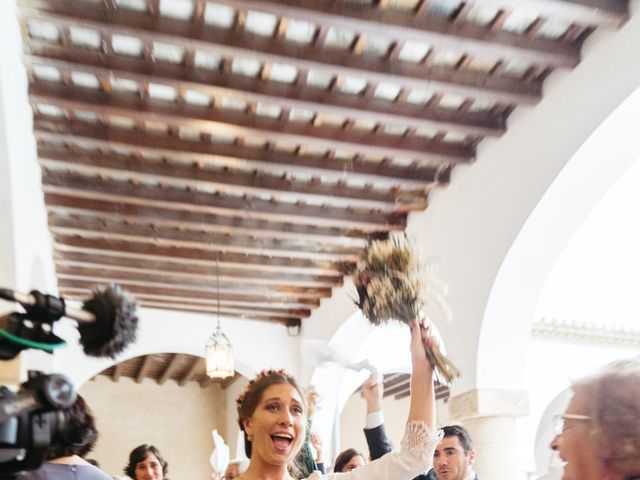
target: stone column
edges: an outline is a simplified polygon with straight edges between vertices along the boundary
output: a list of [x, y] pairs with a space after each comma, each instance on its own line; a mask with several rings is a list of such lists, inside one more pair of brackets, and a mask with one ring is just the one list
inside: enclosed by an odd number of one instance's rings
[[469, 431], [477, 453], [474, 469], [481, 480], [525, 480], [527, 475], [523, 468], [519, 468], [517, 461], [518, 457], [516, 433], [516, 418], [529, 414], [528, 393], [523, 391], [484, 389], [477, 389], [455, 396], [449, 400], [449, 407], [450, 423], [460, 423]]

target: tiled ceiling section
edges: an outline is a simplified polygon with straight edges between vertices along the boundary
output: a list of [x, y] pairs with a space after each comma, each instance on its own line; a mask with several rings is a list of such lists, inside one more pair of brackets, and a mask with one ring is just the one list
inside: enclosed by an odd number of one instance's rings
[[581, 44], [597, 28], [615, 28], [627, 20], [627, 0], [378, 0], [217, 0], [19, 0], [27, 71], [50, 231], [55, 241], [55, 260], [61, 294], [83, 298], [95, 283], [118, 282], [147, 307], [216, 314], [219, 271], [220, 314], [298, 326], [342, 280], [341, 265], [355, 262], [366, 241], [404, 230], [409, 212], [425, 210], [431, 189], [448, 184], [454, 165], [474, 161], [477, 145], [486, 137], [499, 137], [505, 130], [507, 117], [519, 105], [539, 102], [544, 79], [556, 68], [571, 69], [579, 63]]

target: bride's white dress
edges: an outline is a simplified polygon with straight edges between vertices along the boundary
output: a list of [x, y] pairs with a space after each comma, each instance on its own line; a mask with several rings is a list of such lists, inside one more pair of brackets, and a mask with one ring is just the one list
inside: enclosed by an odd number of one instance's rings
[[442, 435], [440, 431], [431, 431], [425, 422], [419, 421], [409, 421], [406, 426], [400, 450], [396, 452], [389, 453], [378, 459], [350, 472], [325, 474], [316, 471], [306, 480], [411, 480], [415, 477], [425, 472], [431, 467], [434, 451], [437, 444], [441, 439]]

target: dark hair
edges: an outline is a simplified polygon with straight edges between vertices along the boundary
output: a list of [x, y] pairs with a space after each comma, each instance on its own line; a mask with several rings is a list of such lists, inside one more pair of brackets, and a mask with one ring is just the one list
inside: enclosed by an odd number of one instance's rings
[[445, 426], [441, 429], [444, 433], [444, 437], [450, 437], [454, 436], [458, 437], [460, 443], [463, 449], [465, 454], [469, 453], [470, 451], [474, 450], [473, 442], [470, 436], [468, 431], [463, 427], [459, 425], [451, 425], [449, 426]]
[[306, 411], [307, 407], [307, 400], [304, 390], [294, 377], [282, 370], [268, 370], [258, 374], [255, 378], [248, 383], [245, 390], [237, 399], [238, 423], [240, 430], [245, 433], [244, 440], [245, 452], [248, 458], [251, 458], [252, 448], [252, 444], [245, 432], [244, 421], [250, 418], [256, 409], [262, 398], [263, 392], [269, 387], [273, 385], [284, 384], [288, 384], [294, 387], [299, 393]]
[[79, 394], [74, 404], [68, 410], [62, 410], [58, 412], [58, 419], [63, 427], [57, 430], [52, 439], [46, 455], [46, 460], [48, 460], [75, 455], [83, 457], [91, 451], [98, 437], [98, 433], [95, 424], [95, 420], [90, 409], [82, 397]]
[[364, 460], [365, 457], [360, 452], [352, 448], [350, 448], [345, 450], [339, 454], [335, 461], [334, 468], [334, 472], [338, 473], [342, 471], [344, 467], [348, 464], [351, 459], [357, 456], [361, 456]]
[[155, 446], [147, 444], [143, 444], [133, 449], [130, 453], [128, 465], [125, 467], [124, 472], [127, 476], [134, 480], [136, 479], [135, 474], [136, 467], [138, 463], [144, 461], [149, 453], [153, 454], [159, 460], [163, 473], [163, 477], [166, 477], [168, 470], [168, 464], [164, 459], [159, 450]]

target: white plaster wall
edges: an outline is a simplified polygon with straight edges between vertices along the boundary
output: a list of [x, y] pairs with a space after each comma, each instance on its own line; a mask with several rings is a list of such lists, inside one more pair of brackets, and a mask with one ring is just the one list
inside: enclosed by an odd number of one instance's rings
[[[221, 327], [234, 348], [235, 369], [246, 377], [252, 377], [258, 370], [271, 367], [284, 368], [296, 375], [298, 374], [299, 357], [298, 338], [288, 336], [284, 325], [246, 320], [221, 318]], [[137, 341], [117, 358], [116, 363], [137, 356], [151, 353], [164, 352], [182, 353], [199, 356], [204, 356], [205, 343], [216, 325], [216, 318], [212, 316], [141, 308], [138, 313], [140, 321]], [[107, 358], [87, 358], [73, 341], [79, 334], [71, 322], [59, 322], [57, 332], [72, 344], [56, 353], [55, 368], [70, 376], [76, 385], [80, 385], [96, 374], [115, 363]]]
[[29, 105], [27, 93], [28, 84], [25, 70], [21, 62], [22, 50], [19, 26], [16, 17], [16, 5], [14, 0], [0, 1], [0, 42], [2, 46], [0, 61], [0, 209], [0, 248], [3, 253], [0, 262], [0, 280], [7, 286], [26, 291], [36, 288], [55, 293], [56, 285], [52, 256], [51, 240], [48, 231], [34, 138], [32, 134], [32, 112]]
[[99, 439], [94, 450], [88, 457], [98, 459], [103, 470], [113, 475], [123, 475], [123, 468], [127, 464], [129, 452], [138, 445], [148, 443], [157, 446], [169, 464], [169, 479], [208, 479], [212, 472], [209, 457], [213, 450], [211, 431], [216, 428], [220, 434], [226, 436], [226, 393], [216, 384], [203, 389], [193, 381], [181, 387], [171, 380], [161, 386], [147, 379], [139, 384], [128, 378], [122, 378], [116, 383], [101, 375], [94, 381], [87, 382], [80, 391], [96, 416]]

